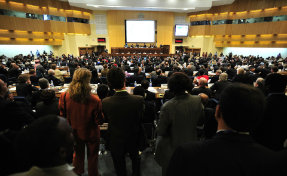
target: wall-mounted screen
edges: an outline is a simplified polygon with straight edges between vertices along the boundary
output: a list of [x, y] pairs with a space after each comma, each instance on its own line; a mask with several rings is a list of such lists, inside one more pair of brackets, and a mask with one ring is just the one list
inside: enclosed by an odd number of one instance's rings
[[188, 35], [188, 29], [189, 29], [188, 25], [175, 25], [175, 36], [178, 37], [187, 37]]
[[149, 20], [126, 20], [125, 23], [126, 42], [127, 43], [154, 43], [155, 41], [155, 25], [156, 25], [155, 21]]

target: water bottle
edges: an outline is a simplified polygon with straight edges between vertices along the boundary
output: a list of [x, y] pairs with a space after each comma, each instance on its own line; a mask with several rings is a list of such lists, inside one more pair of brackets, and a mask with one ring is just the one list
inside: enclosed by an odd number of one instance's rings
[[134, 82], [134, 87], [138, 86], [137, 85], [137, 82], [135, 80]]
[[51, 85], [49, 85], [53, 88], [54, 87], [53, 80], [51, 80]]
[[152, 87], [152, 81], [150, 81], [149, 87]]

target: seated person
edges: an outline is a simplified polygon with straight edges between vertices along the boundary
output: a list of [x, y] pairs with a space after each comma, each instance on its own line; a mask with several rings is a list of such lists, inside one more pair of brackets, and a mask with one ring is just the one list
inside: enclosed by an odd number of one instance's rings
[[163, 84], [167, 84], [167, 77], [162, 74], [162, 70], [161, 69], [157, 69], [159, 70], [156, 70], [156, 76], [152, 76], [152, 86], [155, 87], [160, 87], [162, 83]]
[[18, 78], [21, 73], [21, 71], [18, 65], [15, 64], [17, 63], [11, 63], [11, 66], [8, 71], [8, 78]]
[[90, 83], [93, 84], [97, 84], [101, 83], [101, 80], [98, 75], [97, 69], [93, 68], [90, 69], [92, 70], [90, 70], [92, 74], [92, 77]]
[[36, 115], [38, 118], [47, 115], [59, 115], [58, 102], [58, 100], [56, 100], [56, 95], [54, 90], [50, 90], [46, 89], [46, 90], [41, 91], [41, 95], [40, 96], [41, 102], [37, 103], [36, 108], [35, 106], [36, 111]]
[[155, 101], [156, 99], [155, 93], [148, 91], [148, 86], [149, 88], [150, 83], [149, 81], [145, 79], [145, 81], [144, 79], [141, 83], [141, 87], [145, 90], [145, 100], [151, 101]]
[[218, 100], [219, 100], [219, 98], [221, 94], [225, 87], [229, 85], [230, 84], [232, 84], [228, 81], [228, 77], [227, 73], [222, 73], [219, 77], [219, 81], [215, 82], [214, 85], [212, 85], [210, 89], [211, 89], [214, 95], [214, 98]]
[[[238, 175], [252, 176], [257, 175], [263, 176], [276, 175], [284, 175], [286, 160], [286, 156], [279, 153], [276, 153], [265, 147], [256, 143], [249, 134], [257, 123], [259, 117], [263, 115], [265, 103], [264, 95], [258, 90], [250, 86], [241, 84], [232, 84], [226, 88], [224, 92], [221, 95], [219, 104], [216, 109], [215, 117], [218, 123], [217, 132], [216, 136], [211, 139], [200, 142], [195, 142], [182, 145], [176, 149], [169, 164], [167, 171], [167, 176], [182, 175], [188, 175], [215, 176], [219, 175], [223, 176]], [[237, 110], [239, 106], [241, 110]]]
[[31, 123], [34, 119], [34, 115], [30, 109], [29, 107], [28, 107], [23, 103], [15, 101], [11, 101], [9, 98], [8, 93], [8, 89], [6, 83], [4, 83], [0, 78], [0, 110], [1, 114], [0, 123], [0, 131], [3, 131], [8, 129], [11, 130], [19, 130]]
[[207, 86], [207, 80], [203, 77], [199, 79], [198, 82], [199, 87], [197, 88], [193, 88], [191, 92], [192, 95], [197, 95], [201, 93], [203, 93], [207, 95], [209, 97], [211, 97], [212, 92], [209, 88], [205, 87]]
[[51, 67], [51, 69], [53, 69], [55, 73], [55, 75], [54, 76], [62, 82], [64, 82], [64, 78], [62, 73], [56, 66], [56, 64], [52, 64]]
[[107, 77], [107, 74], [109, 70], [107, 64], [104, 64], [103, 66], [103, 70], [101, 70], [101, 77]]
[[39, 81], [39, 83], [38, 83], [40, 87], [40, 89], [36, 91], [33, 91], [32, 93], [32, 97], [31, 101], [32, 107], [35, 107], [37, 103], [41, 101], [41, 98], [40, 98], [42, 91], [49, 88], [49, 83], [47, 79], [45, 78], [40, 78]]
[[219, 75], [223, 72], [220, 70], [216, 70], [216, 75], [215, 75], [211, 78], [210, 83], [214, 83], [218, 81], [219, 79]]
[[55, 115], [49, 115], [39, 119], [35, 121], [32, 125], [27, 128], [23, 130], [17, 138], [15, 144], [15, 162], [16, 168], [18, 168], [19, 172], [26, 171], [26, 172], [16, 174], [13, 176], [44, 176], [76, 176], [76, 174], [71, 170], [74, 169], [67, 164], [70, 159], [73, 153], [73, 137], [72, 130], [68, 123], [66, 119]]
[[47, 77], [48, 81], [52, 84], [52, 82], [54, 86], [59, 86], [63, 84], [61, 81], [54, 76], [55, 74], [54, 70], [50, 69], [48, 71], [48, 76]]
[[284, 150], [284, 143], [287, 137], [287, 130], [286, 126], [287, 120], [286, 116], [287, 98], [285, 94], [287, 83], [287, 76], [276, 73], [271, 73], [266, 77], [265, 81], [265, 85], [267, 96], [266, 98], [267, 102], [266, 108], [263, 117], [255, 130], [253, 135], [256, 141], [272, 150], [277, 151]]
[[36, 75], [35, 69], [31, 69], [29, 70], [30, 80], [32, 85], [37, 86], [38, 84], [39, 79]]
[[206, 71], [204, 69], [200, 69], [198, 72], [198, 76], [196, 78], [195, 77], [193, 82], [196, 84], [198, 84], [198, 80], [203, 77], [204, 78], [205, 78], [208, 82], [209, 78], [207, 74], [206, 76], [204, 72]]
[[140, 67], [136, 67], [134, 70], [135, 74], [134, 72], [134, 78], [138, 85], [139, 84], [140, 84], [142, 80], [146, 79], [146, 77], [145, 73], [142, 72], [142, 68]]
[[37, 88], [32, 86], [31, 83], [29, 74], [23, 74], [18, 77], [18, 82], [16, 86], [17, 97], [18, 96], [24, 97], [30, 102], [32, 97], [32, 93], [33, 91], [37, 91], [38, 90]]
[[232, 82], [236, 82], [241, 83], [253, 85], [253, 82], [252, 77], [251, 77], [247, 74], [245, 72], [243, 68], [239, 68], [237, 71], [237, 76], [236, 74], [232, 80]]

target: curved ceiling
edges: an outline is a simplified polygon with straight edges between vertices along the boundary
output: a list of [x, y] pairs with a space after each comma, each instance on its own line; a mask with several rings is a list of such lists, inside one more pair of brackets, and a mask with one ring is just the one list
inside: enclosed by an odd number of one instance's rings
[[149, 11], [161, 11], [180, 12], [189, 13], [198, 11], [209, 10], [212, 6], [216, 6], [232, 4], [236, 0], [80, 0], [82, 1], [76, 0], [60, 0], [63, 1], [69, 2], [70, 5], [87, 9], [94, 10], [126, 10]]

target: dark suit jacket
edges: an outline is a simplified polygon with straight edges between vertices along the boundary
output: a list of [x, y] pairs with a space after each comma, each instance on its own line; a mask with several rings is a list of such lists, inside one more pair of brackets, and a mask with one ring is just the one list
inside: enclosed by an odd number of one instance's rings
[[34, 120], [34, 115], [30, 108], [26, 106], [26, 104], [19, 102], [14, 101], [14, 102], [7, 101], [0, 97], [0, 110], [1, 114], [0, 123], [0, 131], [2, 131], [6, 129], [19, 130], [23, 127], [23, 126], [28, 125]]
[[147, 90], [145, 90], [145, 95], [146, 93], [145, 100], [150, 101], [155, 101], [156, 99], [155, 93], [151, 92]]
[[201, 93], [203, 93], [207, 95], [209, 96], [207, 97], [211, 97], [212, 92], [211, 89], [204, 87], [200, 87], [198, 88], [194, 88], [191, 92], [192, 95], [197, 95]]
[[214, 75], [211, 79], [210, 83], [214, 83], [218, 81], [219, 79], [219, 75]]
[[217, 175], [226, 176], [257, 176], [284, 175], [283, 165], [286, 165], [286, 157], [281, 159], [281, 156], [274, 152], [254, 142], [249, 135], [242, 135], [230, 132], [229, 133], [221, 132], [212, 139], [201, 142], [186, 144], [179, 147], [174, 153], [169, 165], [167, 175], [172, 176], [176, 175], [185, 176], [193, 175], [200, 176], [219, 176]]
[[130, 95], [128, 92], [125, 91], [121, 92], [116, 92], [113, 96], [105, 98], [102, 103], [103, 111], [105, 118], [107, 118], [109, 124], [108, 131], [110, 136], [109, 137], [110, 146], [112, 151], [116, 151], [118, 145], [128, 145], [138, 147], [138, 141], [141, 122], [143, 117], [144, 107], [144, 100], [142, 96]]
[[287, 139], [287, 127], [286, 129], [287, 121], [286, 111], [287, 105], [287, 95], [286, 97], [283, 93], [281, 94], [272, 94], [267, 97], [267, 104], [265, 112], [261, 122], [258, 127], [254, 133], [254, 137], [256, 141], [265, 146], [273, 150], [282, 150], [285, 139]]
[[32, 96], [32, 92], [35, 91], [39, 90], [35, 87], [34, 87], [30, 84], [22, 83], [20, 83], [16, 85], [16, 88], [17, 96], [21, 96], [26, 97], [27, 100], [30, 101], [31, 101]]

